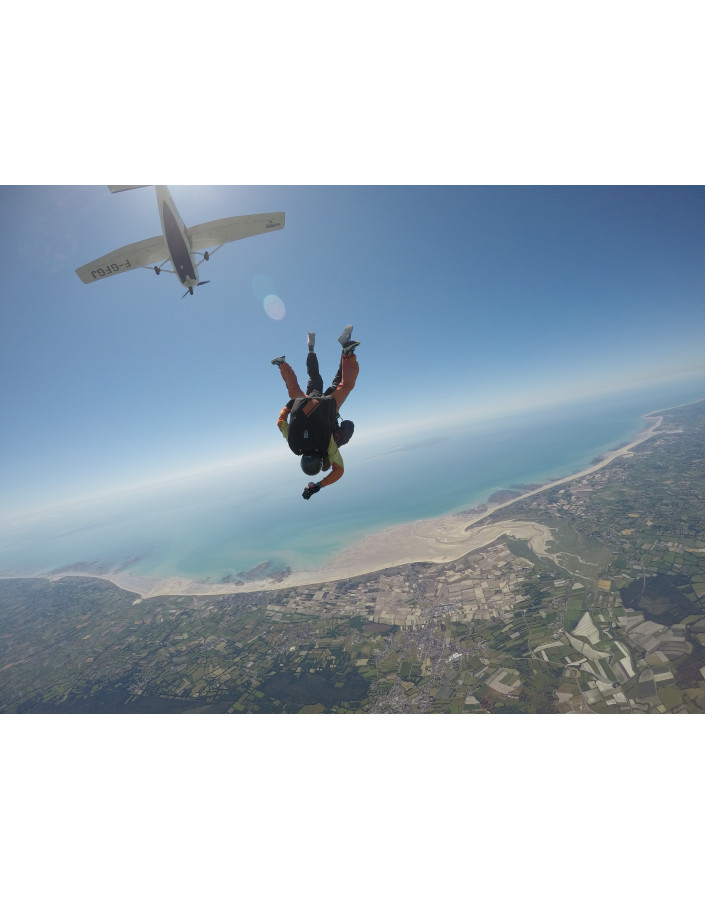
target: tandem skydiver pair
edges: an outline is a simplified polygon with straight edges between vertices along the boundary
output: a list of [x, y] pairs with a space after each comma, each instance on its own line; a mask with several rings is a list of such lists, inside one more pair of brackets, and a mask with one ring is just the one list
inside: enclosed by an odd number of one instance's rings
[[315, 347], [315, 332], [308, 332], [306, 365], [308, 378], [306, 393], [301, 389], [294, 371], [283, 356], [273, 359], [272, 364], [277, 365], [285, 383], [290, 399], [279, 415], [277, 425], [293, 453], [301, 457], [301, 469], [310, 477], [330, 470], [329, 474], [317, 482], [310, 481], [301, 495], [307, 500], [315, 493], [339, 480], [344, 475], [344, 464], [339, 448], [349, 442], [355, 427], [351, 420], [340, 420], [339, 409], [355, 386], [359, 370], [355, 351], [361, 342], [351, 339], [353, 325], [346, 325], [338, 339], [342, 349], [338, 370], [330, 386], [324, 392]]

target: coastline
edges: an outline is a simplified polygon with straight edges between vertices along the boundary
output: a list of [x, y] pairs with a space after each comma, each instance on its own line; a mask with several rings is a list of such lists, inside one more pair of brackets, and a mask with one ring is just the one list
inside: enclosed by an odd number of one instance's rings
[[626, 445], [603, 455], [583, 470], [525, 491], [519, 492], [509, 500], [435, 518], [397, 525], [372, 534], [333, 556], [326, 564], [312, 569], [295, 571], [279, 580], [271, 578], [239, 584], [214, 584], [176, 577], [166, 578], [119, 573], [97, 576], [93, 573], [63, 572], [60, 577], [75, 575], [105, 578], [121, 588], [139, 594], [138, 602], [157, 596], [176, 595], [219, 596], [235, 593], [247, 593], [324, 583], [373, 573], [384, 569], [417, 562], [443, 563], [452, 561], [495, 540], [505, 532], [527, 540], [538, 555], [548, 556], [545, 543], [552, 538], [549, 529], [536, 523], [509, 519], [490, 525], [479, 524], [488, 516], [517, 502], [553, 487], [571, 482], [599, 470], [616, 459], [629, 454], [632, 449], [656, 434], [663, 420], [661, 414], [649, 413], [642, 418], [655, 420]]

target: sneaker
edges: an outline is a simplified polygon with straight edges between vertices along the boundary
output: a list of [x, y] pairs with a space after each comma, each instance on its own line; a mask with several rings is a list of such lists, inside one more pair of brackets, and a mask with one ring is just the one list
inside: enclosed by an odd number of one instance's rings
[[343, 345], [343, 351], [342, 351], [345, 356], [349, 356], [354, 353], [355, 349], [360, 345], [360, 341], [349, 341]]
[[315, 332], [307, 332], [307, 343], [308, 351], [311, 352], [314, 350], [315, 342]]
[[346, 325], [338, 339], [339, 343], [344, 346], [350, 341], [351, 335], [353, 329], [353, 325]]
[[271, 360], [271, 364], [279, 366], [285, 362], [285, 356], [281, 356]]

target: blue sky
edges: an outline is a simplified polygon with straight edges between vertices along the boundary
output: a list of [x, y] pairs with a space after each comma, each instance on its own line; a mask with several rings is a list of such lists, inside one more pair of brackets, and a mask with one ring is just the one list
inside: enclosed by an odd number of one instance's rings
[[[354, 18], [321, 6], [240, 11], [236, 30], [194, 22], [174, 94], [164, 95], [164, 56], [153, 47], [184, 47], [183, 19], [141, 6], [126, 58], [111, 17], [94, 16], [95, 39], [77, 44], [51, 12], [40, 35], [28, 11], [13, 10], [7, 51], [0, 63], [8, 84], [37, 57], [52, 75], [7, 93], [4, 117], [15, 125], [4, 147], [0, 198], [0, 397], [4, 425], [0, 456], [0, 506], [19, 508], [210, 466], [235, 458], [260, 459], [261, 478], [285, 450], [273, 424], [286, 395], [269, 359], [283, 352], [303, 373], [305, 332], [316, 329], [323, 371], [334, 374], [340, 328], [352, 321], [360, 347], [361, 376], [346, 413], [357, 422], [356, 440], [386, 440], [406, 423], [451, 427], [456, 417], [488, 416], [700, 367], [703, 332], [703, 189], [678, 186], [702, 180], [697, 87], [702, 82], [699, 31], [686, 4], [673, 3], [666, 18], [658, 6], [594, 4], [589, 14], [552, 3], [464, 9], [441, 3], [429, 10], [362, 5]], [[186, 224], [259, 211], [286, 211], [285, 230], [223, 247], [201, 271], [210, 282], [184, 301], [176, 278], [141, 270], [88, 286], [77, 280], [75, 268], [119, 246], [159, 233], [159, 221], [152, 188], [111, 196], [103, 182], [138, 183], [167, 180]], [[267, 291], [280, 303], [281, 319], [266, 314]]]
[[345, 413], [356, 421], [359, 436], [387, 438], [412, 422], [423, 433], [425, 422], [494, 415], [703, 368], [705, 322], [705, 190], [698, 187], [207, 186], [172, 186], [173, 196], [187, 226], [223, 216], [284, 210], [285, 230], [224, 246], [200, 271], [210, 282], [185, 299], [176, 276], [140, 270], [87, 286], [78, 281], [75, 268], [117, 247], [160, 233], [153, 187], [112, 195], [105, 186], [36, 186], [0, 188], [0, 219], [3, 286], [0, 366], [4, 435], [0, 449], [1, 489], [5, 508], [22, 508], [244, 458], [276, 461], [288, 452], [273, 424], [287, 396], [271, 357], [284, 353], [304, 380], [305, 332], [315, 329], [323, 377], [331, 378], [337, 365], [340, 329], [350, 321], [359, 340], [360, 378]]

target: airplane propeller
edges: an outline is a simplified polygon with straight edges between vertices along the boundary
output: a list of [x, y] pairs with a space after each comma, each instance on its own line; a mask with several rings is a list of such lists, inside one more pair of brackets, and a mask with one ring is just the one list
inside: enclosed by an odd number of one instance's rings
[[[183, 299], [189, 294], [193, 295], [193, 288], [189, 288], [184, 294], [181, 299]], [[206, 285], [204, 284], [210, 283], [209, 280], [205, 280], [207, 281], [202, 281], [198, 282], [196, 286]]]

